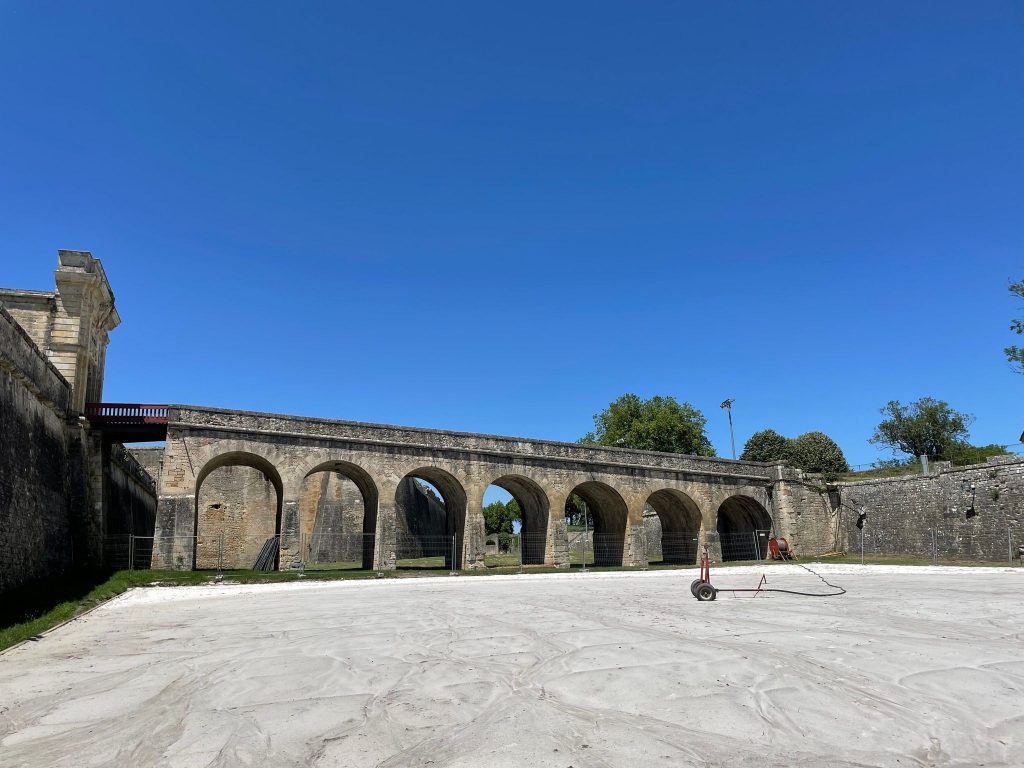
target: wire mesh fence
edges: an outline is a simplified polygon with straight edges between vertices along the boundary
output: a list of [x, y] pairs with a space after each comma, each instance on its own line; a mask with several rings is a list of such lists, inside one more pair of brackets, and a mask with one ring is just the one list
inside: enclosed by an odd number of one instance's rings
[[649, 565], [692, 565], [697, 562], [699, 550], [699, 537], [697, 532], [684, 532], [680, 533], [663, 533], [659, 536], [645, 534], [644, 541], [646, 560]]
[[395, 551], [395, 560], [397, 569], [440, 569], [457, 570], [460, 557], [460, 538], [457, 534], [445, 535], [420, 535], [400, 533], [396, 536]]
[[761, 560], [768, 556], [769, 541], [772, 533], [768, 530], [752, 530], [739, 532], [723, 532], [718, 534], [722, 562]]
[[[284, 535], [236, 534], [225, 532], [195, 536], [157, 537], [126, 534], [107, 536], [103, 542], [104, 564], [114, 570], [146, 570], [150, 569], [342, 571], [398, 569], [456, 571], [468, 566], [521, 571], [536, 567], [601, 568], [691, 567], [697, 564], [701, 545], [707, 543], [714, 562], [760, 562], [770, 557], [768, 530], [710, 533], [703, 538], [696, 531], [652, 533], [642, 529], [634, 533], [620, 532], [569, 531], [563, 545], [541, 532], [485, 536], [482, 552], [473, 550], [467, 560], [464, 542], [459, 534], [425, 536], [398, 532], [391, 545], [381, 543], [373, 533]], [[842, 546], [809, 544], [795, 552], [798, 559], [814, 559], [844, 550], [847, 561], [854, 561], [1024, 564], [1024, 527], [971, 527], [959, 525], [905, 528], [884, 527], [868, 523], [846, 535]]]
[[909, 529], [873, 525], [869, 520], [859, 530], [855, 529], [848, 537], [847, 554], [855, 558], [859, 556], [863, 561], [893, 559], [930, 560], [934, 563], [1000, 563], [1021, 566], [1024, 555], [1024, 531], [1016, 526], [973, 527], [962, 525], [942, 525]]
[[376, 545], [376, 536], [372, 533], [328, 534], [319, 533], [303, 535], [299, 551], [300, 561], [305, 570], [356, 570], [373, 568]]

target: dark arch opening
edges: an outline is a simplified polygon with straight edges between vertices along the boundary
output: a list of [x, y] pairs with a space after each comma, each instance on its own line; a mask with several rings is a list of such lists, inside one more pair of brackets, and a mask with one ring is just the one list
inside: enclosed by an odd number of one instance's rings
[[771, 527], [771, 518], [764, 506], [754, 499], [747, 496], [734, 496], [729, 498], [719, 507], [716, 526], [719, 536], [723, 561], [742, 560], [761, 560], [767, 555]]
[[543, 489], [534, 481], [524, 476], [511, 474], [502, 476], [492, 481], [491, 485], [503, 489], [514, 498], [521, 512], [519, 538], [522, 561], [523, 565], [543, 565], [548, 561], [547, 544], [547, 536], [549, 525], [549, 501]]
[[199, 472], [196, 482], [194, 519], [196, 536], [193, 557], [193, 569], [253, 569], [268, 545], [272, 545], [273, 557], [270, 567], [277, 569], [280, 564], [280, 546], [283, 488], [279, 473], [269, 461], [255, 454], [244, 452], [229, 452], [211, 459]]
[[625, 542], [625, 535], [628, 512], [626, 504], [618, 492], [609, 486], [595, 481], [587, 481], [576, 486], [570, 496], [575, 495], [584, 502], [587, 513], [593, 521], [592, 543], [593, 563], [597, 566], [620, 566], [624, 564]]
[[652, 494], [647, 500], [647, 504], [656, 514], [660, 527], [660, 536], [648, 541], [648, 561], [652, 563], [679, 564], [691, 565], [697, 563], [698, 541], [701, 518], [700, 511], [693, 499], [683, 492], [672, 489], [663, 489]]
[[379, 497], [376, 485], [368, 473], [358, 465], [342, 461], [331, 461], [318, 465], [307, 473], [300, 488], [299, 507], [300, 552], [307, 569], [316, 570], [355, 568], [372, 569], [374, 565], [377, 515]]
[[399, 484], [396, 494], [396, 557], [398, 568], [444, 568], [454, 570], [462, 568], [464, 563], [464, 538], [467, 498], [463, 485], [450, 473], [435, 467], [421, 467], [408, 473]]

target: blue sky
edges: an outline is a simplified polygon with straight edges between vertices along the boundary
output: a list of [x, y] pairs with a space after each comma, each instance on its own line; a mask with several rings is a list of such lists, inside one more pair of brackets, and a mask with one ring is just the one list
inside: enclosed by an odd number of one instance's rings
[[717, 452], [730, 453], [722, 399], [734, 396], [737, 443], [764, 426], [792, 436], [819, 428], [836, 438], [852, 463], [871, 463], [882, 455], [866, 442], [886, 400], [936, 396], [976, 416], [974, 442], [1014, 442], [1024, 427], [1024, 381], [1003, 360], [1010, 318], [1024, 313], [1006, 291], [1007, 279], [1024, 277], [1024, 10], [1015, 3], [179, 3], [171, 4], [6, 2], [0, 8], [0, 285], [49, 289], [58, 248], [88, 249], [104, 261], [123, 321], [110, 342], [105, 400], [177, 402], [570, 440], [592, 428], [591, 416], [623, 392], [673, 395], [704, 410]]

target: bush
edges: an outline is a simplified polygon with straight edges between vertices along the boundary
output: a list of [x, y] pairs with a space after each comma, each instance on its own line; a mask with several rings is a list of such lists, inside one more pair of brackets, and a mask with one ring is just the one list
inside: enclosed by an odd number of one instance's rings
[[772, 429], [766, 429], [755, 433], [749, 438], [744, 446], [740, 459], [749, 461], [770, 462], [788, 460], [789, 446], [790, 440]]
[[988, 457], [1005, 455], [1008, 453], [1003, 446], [994, 444], [983, 446], [975, 446], [965, 443], [957, 443], [948, 450], [947, 455], [952, 464], [959, 466], [984, 463]]
[[849, 466], [841, 449], [830, 437], [821, 432], [808, 432], [790, 441], [788, 448], [789, 455], [788, 459], [793, 466], [811, 472], [819, 473], [827, 477], [849, 471]]

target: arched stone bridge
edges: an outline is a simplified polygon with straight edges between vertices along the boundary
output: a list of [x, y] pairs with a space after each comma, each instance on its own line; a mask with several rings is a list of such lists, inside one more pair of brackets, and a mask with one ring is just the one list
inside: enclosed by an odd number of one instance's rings
[[714, 559], [730, 559], [728, 537], [774, 527], [799, 547], [802, 541], [826, 542], [834, 533], [829, 507], [820, 493], [800, 482], [798, 473], [782, 465], [690, 456], [518, 438], [184, 406], [169, 406], [166, 444], [161, 472], [153, 566], [171, 568], [203, 567], [197, 556], [200, 493], [205, 480], [217, 469], [234, 465], [260, 470], [277, 496], [272, 535], [280, 535], [280, 567], [287, 568], [302, 558], [299, 542], [311, 522], [299, 509], [304, 486], [320, 473], [333, 472], [352, 480], [363, 500], [363, 568], [392, 569], [396, 564], [396, 522], [400, 487], [406, 478], [415, 477], [432, 483], [443, 495], [448, 535], [454, 539], [457, 567], [472, 568], [483, 565], [484, 544], [483, 497], [490, 484], [504, 488], [518, 501], [523, 513], [524, 563], [565, 567], [569, 563], [564, 505], [573, 492], [585, 501], [593, 516], [596, 562], [605, 565], [641, 565], [645, 563], [644, 511], [652, 508], [660, 519], [665, 561], [694, 562], [697, 546], [672, 547], [671, 536], [708, 545]]

